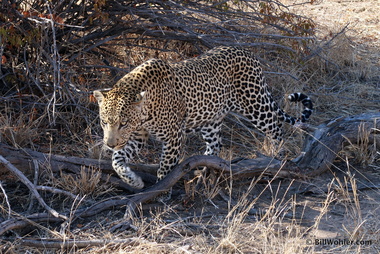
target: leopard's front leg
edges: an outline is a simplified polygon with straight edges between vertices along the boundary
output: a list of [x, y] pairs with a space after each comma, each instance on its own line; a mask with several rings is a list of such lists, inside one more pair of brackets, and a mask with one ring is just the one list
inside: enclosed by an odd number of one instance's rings
[[[167, 140], [163, 142], [163, 146], [161, 158], [160, 162], [160, 166], [157, 172], [157, 181], [159, 181], [166, 177], [178, 163], [180, 155], [181, 147], [183, 139], [183, 135], [181, 131], [172, 137]], [[163, 193], [158, 196], [155, 200], [162, 201], [166, 201], [171, 199], [172, 188], [170, 188], [169, 191]]]
[[140, 130], [140, 131], [133, 133], [130, 138], [126, 145], [120, 150], [114, 151], [112, 157], [112, 164], [113, 168], [122, 180], [129, 185], [134, 188], [141, 189], [145, 186], [142, 180], [135, 172], [133, 172], [127, 164], [131, 161], [132, 158], [138, 154], [143, 147], [148, 137], [148, 133], [144, 130]]

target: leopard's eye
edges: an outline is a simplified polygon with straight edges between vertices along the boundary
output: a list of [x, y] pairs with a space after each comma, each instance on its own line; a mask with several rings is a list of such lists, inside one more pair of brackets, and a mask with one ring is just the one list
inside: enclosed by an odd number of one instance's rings
[[101, 124], [104, 125], [108, 124], [107, 123], [105, 120], [101, 120]]
[[123, 126], [127, 125], [127, 121], [125, 120], [124, 120], [120, 122], [120, 125]]

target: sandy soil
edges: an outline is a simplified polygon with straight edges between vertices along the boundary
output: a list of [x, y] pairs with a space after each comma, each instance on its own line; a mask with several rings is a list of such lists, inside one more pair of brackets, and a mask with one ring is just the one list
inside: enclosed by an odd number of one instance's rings
[[313, 4], [299, 5], [299, 3], [306, 1], [289, 1], [285, 0], [284, 3], [291, 5], [290, 10], [302, 15], [309, 17], [316, 22], [319, 36], [323, 37], [327, 37], [334, 33], [341, 31], [343, 28], [347, 27], [347, 34], [354, 43], [355, 41], [357, 49], [361, 51], [364, 50], [370, 51], [370, 56], [373, 64], [380, 65], [380, 53], [379, 49], [380, 45], [380, 1], [376, 0], [316, 0]]
[[[317, 25], [317, 34], [322, 38], [328, 38], [334, 33], [339, 32], [346, 27], [347, 30], [346, 35], [351, 40], [354, 54], [357, 59], [367, 58], [367, 63], [372, 70], [372, 75], [377, 77], [378, 82], [377, 86], [380, 90], [380, 3], [378, 0], [317, 0], [313, 4], [299, 5], [302, 1], [283, 1], [287, 4], [293, 4], [290, 9], [299, 14], [309, 17], [315, 21]], [[350, 218], [349, 211], [342, 209], [337, 204], [328, 214], [328, 220], [321, 221], [319, 229], [316, 234], [316, 238], [341, 238], [344, 226], [352, 223], [355, 218]], [[375, 227], [379, 226], [380, 211], [377, 207], [380, 202], [379, 190], [365, 190], [360, 192], [361, 198], [361, 210], [363, 218], [367, 218], [366, 220], [367, 227], [371, 224]], [[377, 165], [357, 168], [360, 176], [358, 181], [368, 182], [368, 178], [373, 182], [378, 182], [380, 179], [378, 160]], [[319, 186], [325, 186], [332, 178], [332, 174], [327, 174], [312, 182]], [[304, 219], [315, 219], [313, 212], [305, 213]]]
[[304, 14], [314, 20], [318, 25], [322, 33], [328, 31], [337, 31], [346, 26], [349, 30], [351, 36], [356, 37], [358, 42], [367, 43], [376, 46], [380, 46], [380, 18], [379, 14], [380, 8], [379, 1], [375, 0], [359, 1], [324, 0], [320, 1], [316, 1], [315, 3], [306, 5], [297, 5], [297, 2], [293, 2], [294, 6], [291, 6], [291, 10], [295, 11], [300, 14]]

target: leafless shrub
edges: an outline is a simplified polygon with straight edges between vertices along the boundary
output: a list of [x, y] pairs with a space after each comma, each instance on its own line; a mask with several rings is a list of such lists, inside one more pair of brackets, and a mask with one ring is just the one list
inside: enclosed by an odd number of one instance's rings
[[92, 147], [100, 135], [99, 129], [93, 122], [96, 116], [90, 92], [96, 88], [108, 86], [132, 68], [148, 58], [157, 57], [173, 61], [198, 55], [207, 49], [219, 45], [238, 45], [250, 47], [255, 51], [266, 50], [266, 58], [271, 61], [270, 57], [283, 54], [290, 61], [299, 63], [301, 58], [311, 53], [315, 24], [310, 20], [290, 12], [278, 1], [186, 1], [181, 3], [174, 1], [124, 1], [120, 0], [100, 1], [74, 1], [58, 0], [50, 1], [36, 0], [18, 1], [6, 0], [1, 3], [0, 28], [0, 51], [1, 63], [0, 74], [2, 86], [0, 91], [6, 107], [1, 107], [2, 112], [11, 107], [13, 114], [10, 126], [17, 124], [15, 119], [22, 115], [31, 115], [30, 122], [38, 120], [38, 128], [51, 129], [53, 143], [81, 143], [76, 152], [85, 151]]

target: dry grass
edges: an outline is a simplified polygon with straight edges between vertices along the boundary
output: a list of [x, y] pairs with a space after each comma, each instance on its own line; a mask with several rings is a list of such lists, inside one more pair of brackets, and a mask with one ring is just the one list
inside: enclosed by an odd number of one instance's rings
[[[211, 253], [338, 253], [377, 253], [375, 244], [357, 246], [351, 245], [321, 246], [315, 245], [313, 241], [325, 239], [317, 236], [320, 227], [324, 224], [333, 207], [341, 205], [345, 210], [344, 220], [350, 223], [344, 224], [340, 236], [333, 239], [343, 239], [355, 241], [378, 241], [379, 229], [367, 222], [368, 218], [363, 217], [359, 192], [355, 187], [355, 179], [352, 175], [345, 178], [343, 183], [336, 177], [330, 182], [328, 190], [324, 199], [320, 199], [317, 212], [314, 221], [305, 226], [303, 221], [308, 218], [305, 205], [300, 205], [296, 195], [292, 195], [288, 198], [286, 194], [292, 189], [292, 184], [285, 186], [278, 185], [276, 186], [266, 185], [266, 189], [270, 189], [270, 202], [257, 216], [254, 207], [258, 205], [259, 197], [253, 199], [250, 192], [255, 184], [250, 185], [247, 191], [238, 200], [237, 204], [231, 205], [229, 209], [220, 214], [211, 214], [204, 211], [196, 215], [184, 217], [178, 210], [178, 205], [174, 204], [151, 210], [133, 219], [133, 228], [123, 232], [109, 233], [107, 225], [118, 222], [106, 220], [100, 221], [96, 231], [93, 222], [82, 226], [83, 230], [79, 229], [78, 240], [85, 239], [99, 238], [113, 240], [118, 240], [132, 238], [141, 240], [137, 246], [131, 246], [127, 244], [109, 244], [102, 247], [95, 247], [77, 250], [71, 249], [71, 253]], [[64, 253], [67, 249], [56, 252], [31, 252], [34, 253]], [[61, 235], [61, 237], [73, 237], [69, 235]], [[23, 250], [15, 247], [15, 251]]]
[[360, 164], [365, 167], [373, 163], [377, 156], [378, 147], [378, 143], [375, 139], [371, 140], [369, 132], [365, 130], [364, 124], [360, 124], [358, 132], [357, 141], [354, 145], [350, 141], [350, 146], [346, 147], [346, 149], [342, 151], [342, 155], [343, 154], [356, 162], [356, 164]]
[[[353, 144], [339, 154], [341, 160], [334, 164], [332, 172], [314, 179], [292, 180], [245, 179], [233, 182], [229, 179], [204, 179], [201, 190], [195, 188], [197, 179], [184, 183], [185, 194], [177, 195], [170, 204], [147, 204], [140, 208], [139, 214], [132, 219], [131, 227], [123, 231], [110, 232], [112, 227], [123, 219], [123, 209], [105, 212], [89, 220], [70, 221], [70, 227], [62, 228], [58, 225], [46, 225], [32, 232], [16, 232], [17, 237], [1, 239], [0, 253], [203, 253], [380, 253], [380, 188], [368, 188], [377, 184], [380, 179], [380, 164], [379, 143], [369, 138], [369, 133], [358, 129], [358, 145]], [[320, 54], [323, 59], [314, 57], [299, 65], [287, 65], [279, 60], [275, 64], [299, 79], [286, 75], [266, 74], [276, 99], [293, 116], [301, 110], [283, 101], [284, 95], [297, 91], [307, 91], [315, 102], [316, 109], [311, 120], [312, 125], [331, 118], [379, 110], [380, 87], [378, 54], [374, 54], [366, 38], [357, 38], [367, 41], [367, 46], [353, 39], [354, 30], [339, 35]], [[41, 117], [36, 117], [32, 113], [0, 114], [0, 141], [19, 147], [38, 147], [42, 151], [98, 157], [101, 152], [99, 144], [101, 133], [97, 122], [92, 118], [96, 113], [96, 109], [85, 94], [82, 99], [89, 110], [71, 108], [57, 114], [63, 125], [71, 126], [71, 133], [64, 133], [65, 128], [51, 127], [41, 120], [48, 112], [40, 112]], [[302, 150], [303, 133], [288, 128], [287, 137], [280, 151], [276, 150], [242, 119], [231, 116], [223, 129], [224, 145], [222, 157], [228, 159], [239, 157], [254, 157], [257, 150], [266, 153], [294, 157]], [[90, 202], [113, 195], [114, 189], [100, 180], [100, 173], [95, 171], [88, 172], [83, 171], [77, 176], [63, 174], [59, 176], [47, 175], [44, 179], [49, 185], [78, 194]], [[26, 210], [31, 199], [23, 187], [12, 183], [9, 179], [1, 179], [6, 183], [0, 193], [0, 213], [5, 219], [9, 211], [9, 203], [12, 210], [22, 213]], [[30, 248], [21, 244], [22, 237], [32, 237], [85, 240], [101, 239], [110, 240], [108, 244], [83, 248]], [[157, 57], [155, 52], [127, 49], [122, 54], [123, 62], [135, 66], [150, 57]], [[342, 28], [335, 23], [325, 31], [326, 25], [316, 17], [320, 30], [320, 38], [331, 36]], [[75, 208], [84, 203], [68, 201], [62, 197], [53, 198], [51, 205]], [[84, 78], [85, 82], [78, 82], [82, 90], [91, 91], [93, 74], [87, 72], [77, 79]], [[364, 244], [317, 244], [318, 240], [325, 239], [360, 241]], [[203, 145], [188, 141], [185, 154], [202, 153]], [[146, 152], [146, 156], [157, 160], [157, 144], [153, 142], [148, 145], [152, 152]], [[174, 45], [185, 55], [193, 55], [192, 49], [182, 45]], [[182, 56], [165, 54], [162, 58], [172, 61], [182, 60]], [[136, 238], [136, 245], [111, 241]], [[109, 84], [111, 79], [105, 74], [99, 83]], [[11, 103], [0, 110], [13, 111]], [[345, 1], [347, 5], [355, 6], [358, 1]], [[339, 1], [330, 1], [335, 4]]]
[[[133, 227], [125, 232], [109, 233], [109, 226], [118, 222], [106, 216], [102, 216], [95, 221], [90, 221], [85, 224], [74, 224], [72, 231], [65, 233], [54, 231], [46, 231], [42, 237], [55, 237], [80, 240], [87, 239], [119, 240], [132, 238], [137, 239], [137, 246], [120, 243], [115, 244], [111, 243], [100, 247], [90, 247], [81, 249], [69, 248], [50, 250], [32, 249], [28, 248], [28, 252], [16, 242], [8, 243], [7, 253], [73, 253], [219, 253], [376, 253], [378, 246], [375, 241], [379, 241], [379, 220], [372, 216], [363, 214], [361, 204], [365, 201], [356, 187], [356, 181], [354, 175], [347, 175], [342, 182], [337, 176], [330, 182], [328, 190], [325, 194], [325, 198], [321, 199], [314, 205], [317, 210], [313, 221], [307, 222], [311, 218], [307, 214], [308, 205], [299, 200], [297, 195], [288, 195], [294, 184], [278, 185], [267, 184], [265, 188], [270, 192], [267, 206], [260, 208], [259, 214], [255, 210], [264, 191], [254, 199], [252, 195], [256, 183], [251, 184], [243, 195], [239, 197], [235, 205], [229, 205], [227, 210], [221, 209], [220, 213], [209, 213], [206, 207], [196, 214], [188, 216], [178, 211], [179, 205], [174, 203], [168, 206], [161, 206], [148, 211], [141, 211], [140, 216], [133, 218]], [[320, 236], [321, 228], [327, 221], [327, 217], [331, 217], [331, 212], [335, 206], [340, 206], [344, 211], [344, 222], [343, 227], [334, 239], [373, 241], [371, 245], [314, 245], [315, 240], [326, 239]]]
[[67, 174], [61, 172], [60, 176], [57, 178], [53, 176], [53, 178], [48, 180], [50, 183], [49, 185], [55, 186], [59, 188], [70, 192], [81, 197], [89, 196], [92, 198], [97, 198], [114, 191], [114, 189], [108, 182], [109, 179], [103, 180], [101, 179], [102, 173], [98, 170], [95, 169], [91, 170], [87, 170], [83, 167], [81, 170], [79, 175], [75, 175]]

